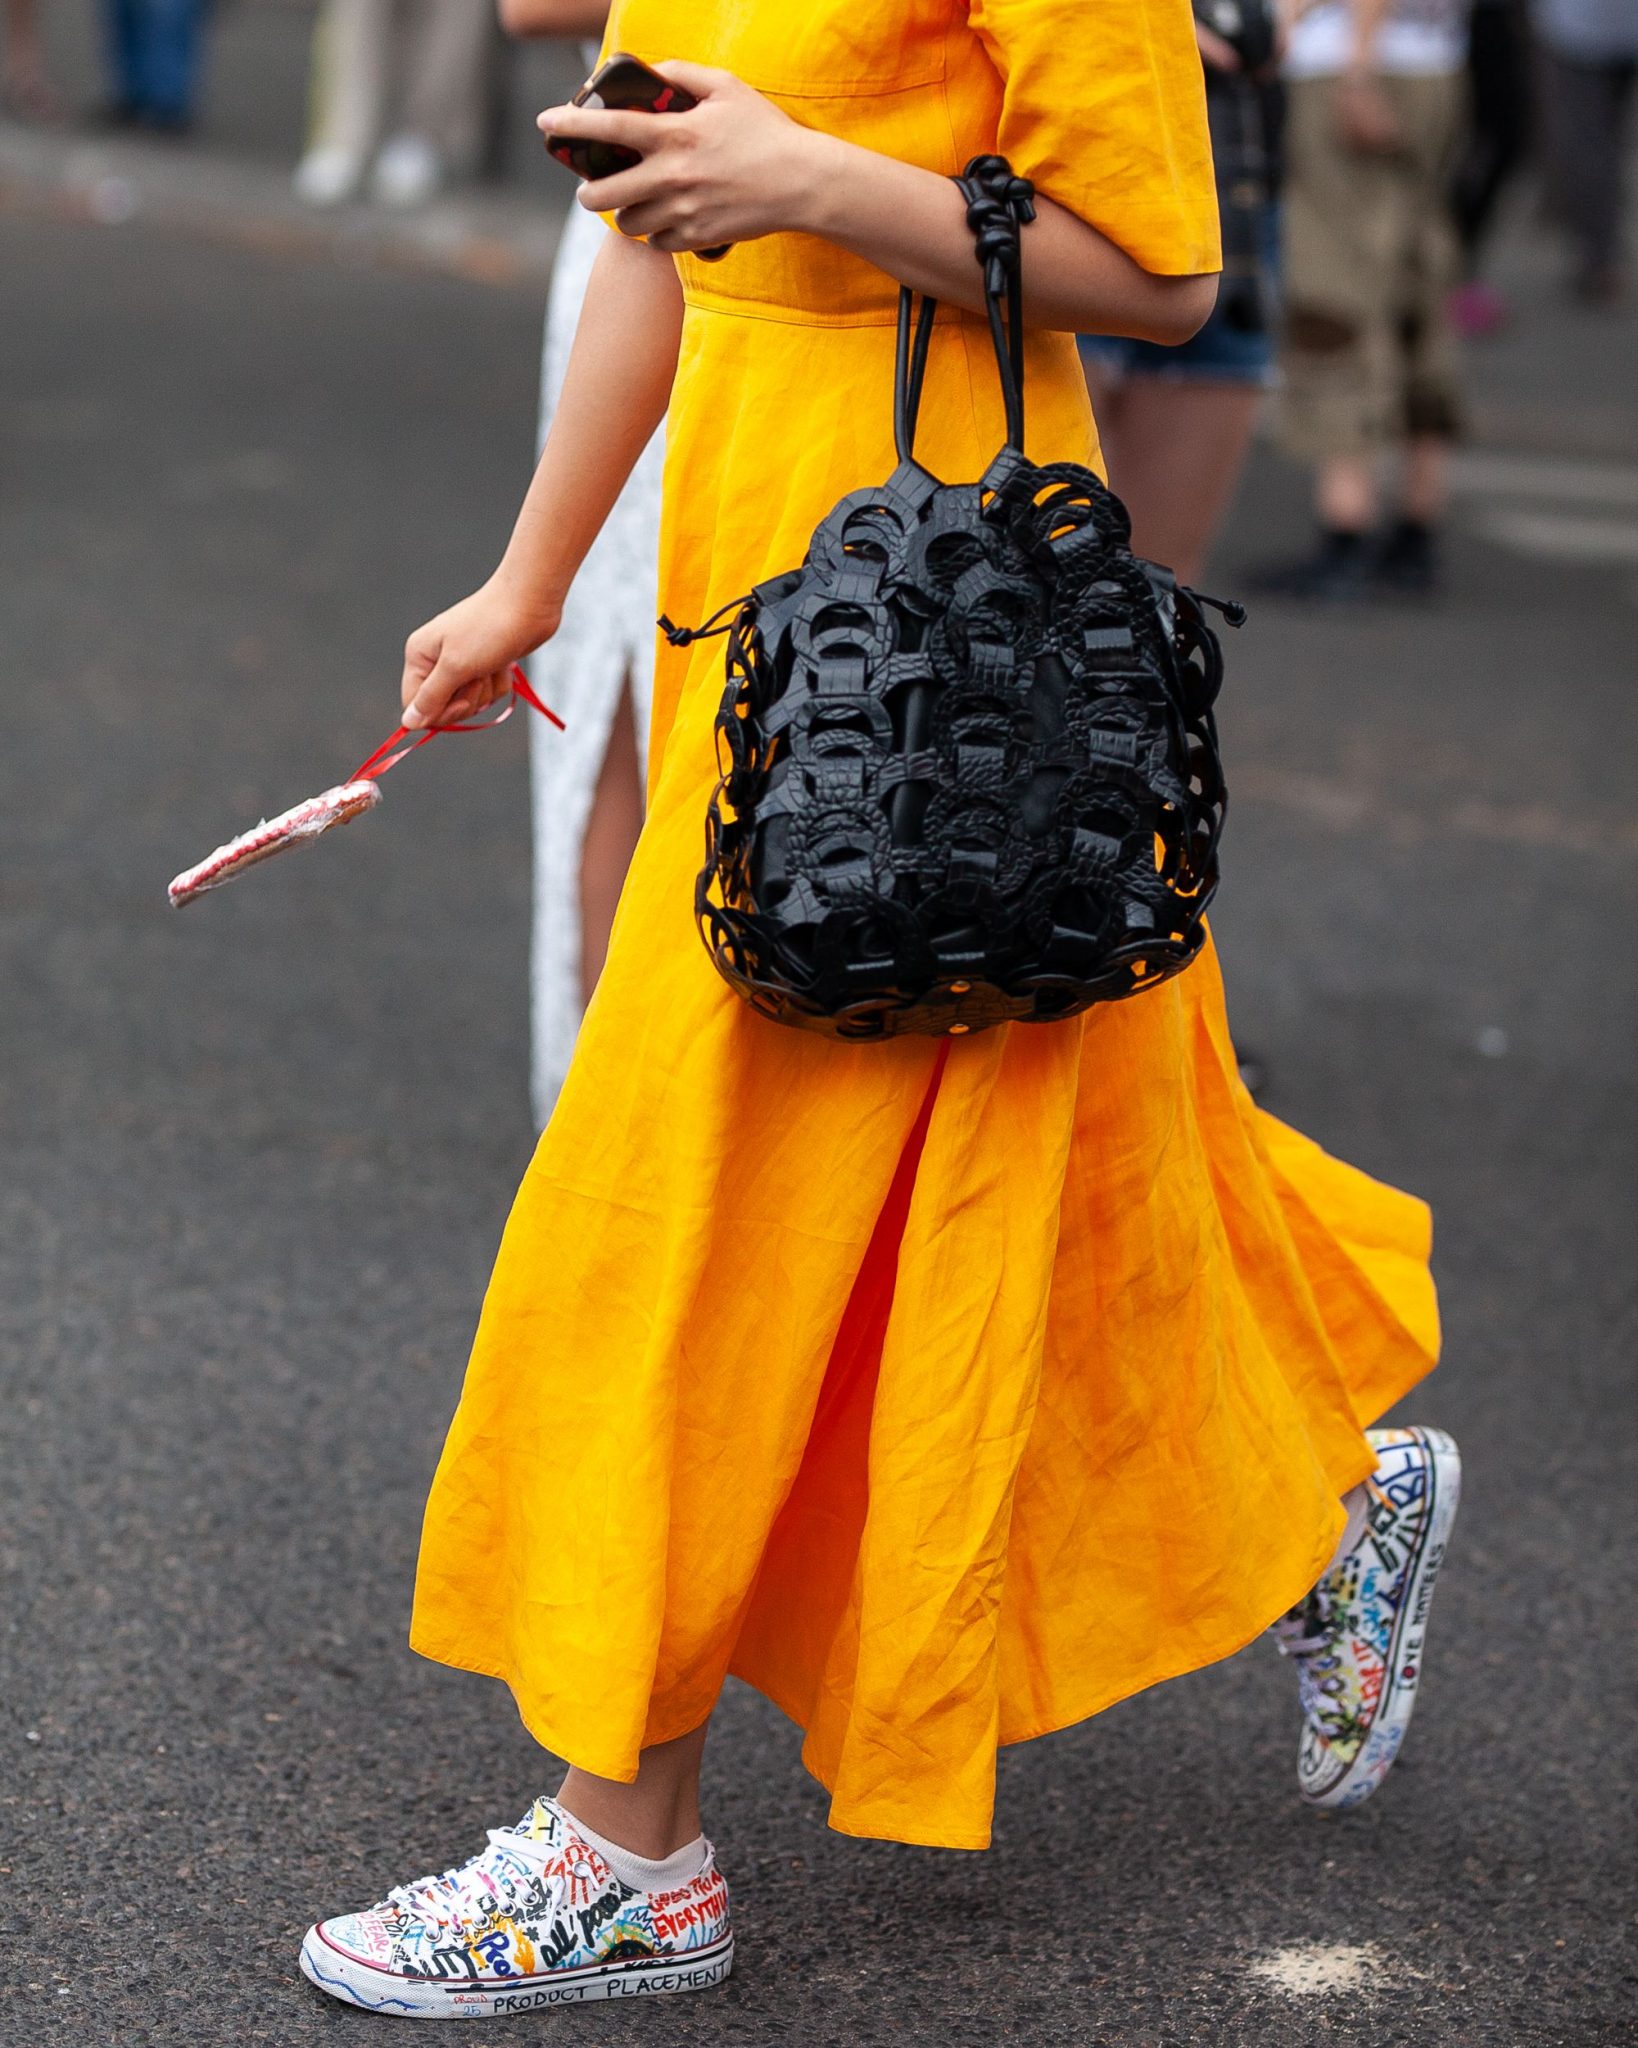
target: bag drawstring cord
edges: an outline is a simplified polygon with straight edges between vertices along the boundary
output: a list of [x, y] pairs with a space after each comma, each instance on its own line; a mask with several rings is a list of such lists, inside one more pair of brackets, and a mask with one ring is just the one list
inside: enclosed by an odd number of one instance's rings
[[1243, 626], [1248, 616], [1245, 606], [1237, 601], [1224, 599], [1207, 594], [1190, 586], [1190, 592], [1197, 602], [1213, 608], [1221, 614], [1227, 625], [1236, 628]]
[[737, 597], [720, 606], [701, 625], [693, 627], [678, 626], [663, 612], [656, 623], [670, 645], [680, 648], [707, 637], [714, 637], [731, 632], [733, 622], [731, 618], [725, 619], [725, 615], [737, 612], [747, 601], [745, 597]]

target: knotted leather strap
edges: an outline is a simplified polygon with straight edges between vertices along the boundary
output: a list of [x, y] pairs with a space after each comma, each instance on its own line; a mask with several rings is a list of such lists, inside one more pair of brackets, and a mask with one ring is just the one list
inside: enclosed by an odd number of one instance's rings
[[[1024, 438], [1023, 327], [1021, 303], [1021, 229], [1035, 218], [1034, 187], [997, 155], [975, 156], [954, 182], [962, 193], [984, 283], [985, 302], [1006, 411], [1008, 444], [1021, 452]], [[907, 287], [900, 288], [895, 386], [895, 441], [901, 461], [912, 461], [920, 400], [937, 301], [929, 296], [920, 299]]]

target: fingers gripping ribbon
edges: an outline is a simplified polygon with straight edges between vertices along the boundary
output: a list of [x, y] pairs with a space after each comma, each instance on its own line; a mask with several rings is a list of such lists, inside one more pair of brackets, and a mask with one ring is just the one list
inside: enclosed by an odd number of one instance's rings
[[507, 720], [520, 700], [561, 729], [564, 723], [536, 694], [517, 665], [511, 670], [512, 692], [495, 716], [447, 725], [433, 725], [413, 734], [402, 725], [363, 761], [347, 780], [259, 824], [220, 846], [200, 862], [177, 875], [167, 887], [170, 905], [178, 909], [228, 882], [248, 868], [290, 848], [304, 844], [374, 808], [381, 800], [379, 778], [414, 750], [439, 734], [487, 731]]

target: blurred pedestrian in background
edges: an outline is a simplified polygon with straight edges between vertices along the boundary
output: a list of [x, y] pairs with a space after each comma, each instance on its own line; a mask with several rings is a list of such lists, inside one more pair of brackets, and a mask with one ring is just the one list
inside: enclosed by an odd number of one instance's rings
[[1263, 395], [1274, 377], [1279, 243], [1277, 188], [1284, 94], [1275, 69], [1280, 32], [1273, 0], [1195, 0], [1196, 32], [1204, 64], [1223, 242], [1223, 271], [1216, 308], [1204, 328], [1179, 348], [1114, 336], [1082, 336], [1080, 344], [1109, 477], [1132, 517], [1135, 550], [1172, 568], [1183, 582], [1197, 582], [1216, 529], [1236, 488]]
[[5, 0], [0, 19], [4, 26], [3, 58], [0, 62], [0, 110], [30, 120], [50, 120], [57, 111], [55, 97], [49, 87], [40, 35], [36, 0]]
[[1572, 290], [1588, 303], [1610, 303], [1623, 288], [1625, 252], [1623, 245], [1625, 155], [1638, 65], [1638, 0], [1535, 0], [1535, 19], [1540, 44], [1547, 180], [1553, 214], [1569, 236], [1573, 251]]
[[[1458, 427], [1457, 374], [1446, 301], [1455, 276], [1455, 242], [1448, 205], [1449, 178], [1462, 110], [1466, 0], [1322, 0], [1294, 24], [1286, 60], [1289, 102], [1284, 248], [1286, 267], [1283, 434], [1291, 452], [1316, 464], [1317, 551], [1309, 558], [1264, 575], [1262, 587], [1288, 595], [1344, 599], [1380, 590], [1425, 595], [1437, 581], [1436, 532], [1444, 511], [1448, 449]], [[1379, 533], [1379, 466], [1390, 449], [1401, 457], [1397, 512]]]
[[[582, 1014], [602, 967], [616, 906], [642, 823], [647, 734], [653, 687], [663, 430], [650, 440], [570, 589], [558, 633], [530, 659], [535, 688], [567, 719], [565, 733], [531, 720], [534, 883], [531, 989], [531, 1093], [536, 1122], [545, 1125], [567, 1070]], [[538, 447], [543, 447], [557, 401], [593, 260], [606, 231], [598, 216], [571, 206], [554, 267], [544, 337]], [[502, 25], [516, 36], [580, 35], [588, 74], [596, 61], [608, 0], [499, 0]]]
[[1525, 0], [1473, 0], [1468, 29], [1466, 121], [1451, 184], [1451, 201], [1460, 251], [1461, 277], [1451, 297], [1451, 316], [1459, 335], [1477, 337], [1494, 331], [1508, 316], [1505, 301], [1483, 275], [1484, 254], [1501, 196], [1525, 163], [1531, 138], [1532, 54], [1530, 27]]
[[313, 39], [310, 145], [293, 179], [297, 195], [316, 206], [336, 205], [358, 194], [368, 175], [372, 196], [389, 205], [411, 207], [425, 203], [451, 179], [472, 175], [481, 157], [486, 105], [486, 65], [494, 27], [490, 0], [324, 0]]
[[163, 134], [184, 135], [194, 127], [208, 0], [102, 0], [110, 89], [102, 119], [111, 126], [140, 126]]

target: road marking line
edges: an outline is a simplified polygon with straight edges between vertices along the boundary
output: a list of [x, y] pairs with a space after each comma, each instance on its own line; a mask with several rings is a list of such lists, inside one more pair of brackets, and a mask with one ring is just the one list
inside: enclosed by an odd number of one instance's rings
[[1584, 462], [1522, 454], [1470, 450], [1456, 453], [1451, 460], [1451, 486], [1457, 493], [1487, 496], [1507, 494], [1575, 503], [1638, 508], [1638, 464]]
[[1579, 564], [1638, 563], [1638, 520], [1601, 519], [1573, 515], [1506, 510], [1490, 512], [1479, 519], [1479, 530], [1489, 538], [1518, 552]]

